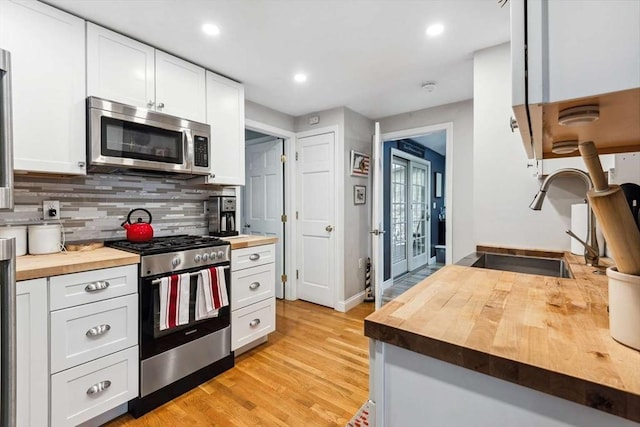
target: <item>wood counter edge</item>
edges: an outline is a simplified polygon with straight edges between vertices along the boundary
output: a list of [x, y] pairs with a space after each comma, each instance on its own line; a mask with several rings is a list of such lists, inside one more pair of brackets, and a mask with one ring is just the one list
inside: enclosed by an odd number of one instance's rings
[[640, 395], [617, 389], [524, 363], [428, 337], [367, 319], [364, 322], [364, 333], [367, 337], [449, 363], [529, 388], [634, 421], [640, 423]]
[[91, 261], [80, 263], [74, 263], [65, 265], [49, 266], [19, 271], [16, 271], [16, 281], [21, 281], [48, 277], [94, 270], [128, 265], [137, 264], [141, 261], [139, 255], [129, 253], [128, 255], [120, 258], [112, 259]]
[[263, 237], [261, 238], [257, 238], [249, 240], [243, 240], [243, 238], [229, 239], [222, 239], [229, 242], [232, 250], [265, 245], [276, 243], [278, 241], [278, 237]]

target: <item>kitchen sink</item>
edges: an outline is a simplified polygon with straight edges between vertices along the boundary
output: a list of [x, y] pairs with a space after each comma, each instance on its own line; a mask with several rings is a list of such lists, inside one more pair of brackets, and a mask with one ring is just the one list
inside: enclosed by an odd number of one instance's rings
[[515, 272], [563, 278], [573, 278], [567, 264], [564, 259], [527, 256], [521, 256], [480, 252], [474, 252], [455, 264], [473, 267]]

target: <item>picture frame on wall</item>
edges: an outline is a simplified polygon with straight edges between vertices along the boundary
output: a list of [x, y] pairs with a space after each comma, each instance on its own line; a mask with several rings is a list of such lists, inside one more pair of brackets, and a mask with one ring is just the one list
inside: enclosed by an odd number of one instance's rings
[[435, 197], [438, 198], [442, 197], [442, 174], [436, 171], [435, 176]]
[[360, 185], [354, 185], [354, 204], [357, 205], [361, 205], [366, 204], [366, 186]]
[[368, 177], [369, 173], [370, 163], [370, 156], [366, 154], [351, 150], [351, 156], [350, 160], [351, 170], [351, 176]]

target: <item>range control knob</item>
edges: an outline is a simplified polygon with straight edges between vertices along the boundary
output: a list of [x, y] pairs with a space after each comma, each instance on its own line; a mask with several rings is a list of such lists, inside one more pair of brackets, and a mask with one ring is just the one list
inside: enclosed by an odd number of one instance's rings
[[196, 254], [194, 258], [194, 261], [197, 263], [201, 262], [202, 258], [200, 254]]
[[209, 255], [208, 253], [204, 253], [202, 256], [202, 260], [205, 262], [209, 260]]
[[177, 257], [172, 260], [172, 265], [174, 268], [179, 266], [181, 262], [181, 259]]
[[218, 251], [217, 256], [218, 254], [218, 258], [222, 259], [224, 256], [224, 252], [222, 251]]
[[209, 255], [211, 260], [215, 260], [216, 256], [216, 253], [215, 252], [211, 252]]

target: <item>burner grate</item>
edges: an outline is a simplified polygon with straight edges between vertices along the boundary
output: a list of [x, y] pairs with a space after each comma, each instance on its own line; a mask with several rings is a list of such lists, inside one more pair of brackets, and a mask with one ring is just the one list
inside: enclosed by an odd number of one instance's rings
[[228, 245], [229, 243], [216, 237], [210, 236], [179, 235], [175, 236], [163, 236], [154, 238], [148, 242], [132, 242], [125, 240], [106, 241], [105, 245], [111, 247], [144, 255], [171, 252], [189, 249], [201, 248], [215, 246]]

